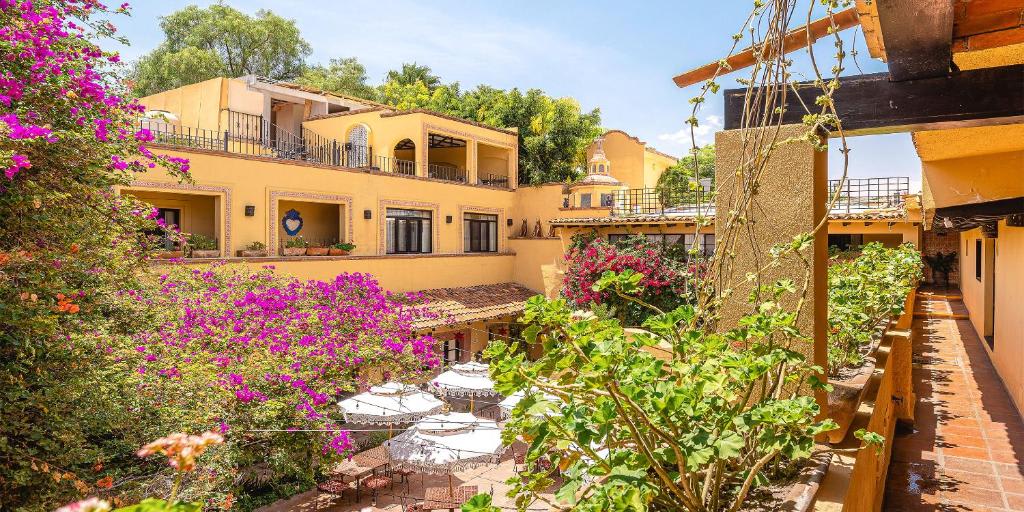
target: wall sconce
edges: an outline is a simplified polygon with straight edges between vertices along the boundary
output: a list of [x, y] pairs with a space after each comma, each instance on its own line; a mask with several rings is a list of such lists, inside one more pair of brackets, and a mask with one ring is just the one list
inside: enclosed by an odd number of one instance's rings
[[453, 222], [453, 218], [451, 215], [447, 215], [445, 220], [447, 224], [451, 224]]
[[363, 213], [363, 218], [366, 219], [372, 219], [372, 210], [368, 209], [365, 209]]
[[514, 224], [513, 219], [509, 218], [506, 221], [506, 223], [508, 227], [512, 227]]
[[245, 205], [244, 210], [244, 215], [248, 217], [253, 217], [255, 214], [255, 205]]

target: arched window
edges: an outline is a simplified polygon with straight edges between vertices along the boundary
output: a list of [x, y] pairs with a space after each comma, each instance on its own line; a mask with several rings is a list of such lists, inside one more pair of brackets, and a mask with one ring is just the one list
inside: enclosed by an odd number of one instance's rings
[[416, 157], [416, 147], [414, 142], [410, 138], [405, 138], [397, 143], [394, 148], [393, 155], [394, 159], [390, 167], [387, 171], [400, 174], [415, 175]]
[[364, 125], [359, 124], [351, 128], [348, 135], [346, 149], [348, 166], [353, 167], [366, 167], [369, 163], [368, 132], [368, 128]]
[[604, 174], [605, 172], [605, 165], [603, 164], [599, 164], [598, 168], [598, 172], [601, 174]]

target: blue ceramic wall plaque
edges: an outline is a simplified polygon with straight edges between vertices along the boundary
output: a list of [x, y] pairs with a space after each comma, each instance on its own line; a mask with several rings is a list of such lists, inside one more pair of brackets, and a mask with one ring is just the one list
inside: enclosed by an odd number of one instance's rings
[[298, 211], [294, 209], [291, 209], [286, 212], [282, 220], [282, 226], [286, 234], [290, 236], [295, 236], [300, 232], [303, 226], [303, 220]]

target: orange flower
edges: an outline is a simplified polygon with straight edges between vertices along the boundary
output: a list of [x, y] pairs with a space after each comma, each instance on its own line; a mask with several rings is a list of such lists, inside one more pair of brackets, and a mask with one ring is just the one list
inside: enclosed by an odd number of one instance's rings
[[72, 243], [70, 247], [70, 253], [75, 254], [79, 252], [80, 248], [79, 244], [75, 243]]
[[77, 305], [72, 303], [70, 299], [66, 297], [61, 293], [57, 294], [58, 303], [57, 310], [61, 312], [65, 312], [70, 314], [74, 314], [80, 312], [80, 307]]
[[5, 265], [9, 262], [11, 258], [9, 254], [4, 252], [0, 252], [0, 266], [4, 266]]
[[97, 481], [96, 484], [97, 487], [103, 489], [110, 489], [113, 485], [113, 478], [109, 475]]
[[195, 467], [195, 458], [202, 454], [209, 446], [223, 443], [224, 439], [220, 434], [210, 431], [198, 436], [181, 433], [175, 433], [156, 440], [142, 447], [137, 453], [139, 457], [146, 457], [158, 453], [167, 456], [170, 466], [182, 471], [192, 471]]

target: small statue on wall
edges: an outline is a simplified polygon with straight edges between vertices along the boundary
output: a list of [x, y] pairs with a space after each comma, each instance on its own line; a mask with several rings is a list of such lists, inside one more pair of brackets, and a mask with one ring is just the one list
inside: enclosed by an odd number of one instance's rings
[[542, 238], [543, 234], [541, 221], [538, 219], [535, 225], [533, 233], [533, 237], [536, 238]]
[[527, 238], [529, 233], [528, 228], [528, 224], [526, 219], [524, 219], [522, 225], [519, 236], [522, 238]]
[[549, 238], [556, 238], [556, 226], [552, 224], [552, 225], [549, 226], [548, 235]]

